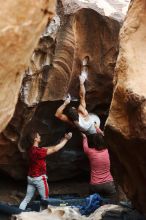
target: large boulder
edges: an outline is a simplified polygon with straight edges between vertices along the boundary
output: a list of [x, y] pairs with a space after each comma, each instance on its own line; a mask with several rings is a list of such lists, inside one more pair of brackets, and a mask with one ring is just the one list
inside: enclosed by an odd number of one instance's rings
[[121, 30], [120, 35], [120, 50], [116, 66], [114, 79], [115, 85], [109, 116], [106, 124], [105, 133], [106, 138], [109, 145], [113, 168], [113, 173], [117, 181], [122, 187], [130, 200], [133, 202], [134, 206], [142, 212], [146, 214], [146, 189], [145, 185], [146, 179], [146, 174], [145, 170], [146, 166], [146, 98], [146, 64], [145, 60], [146, 50], [146, 45], [145, 41], [146, 37], [146, 24], [145, 1], [134, 0], [129, 9], [128, 14]]
[[20, 89], [22, 81], [24, 75], [24, 71], [28, 64], [33, 51], [36, 46], [41, 33], [43, 30], [48, 20], [52, 17], [55, 12], [55, 1], [51, 0], [40, 0], [36, 1], [30, 0], [31, 1], [15, 0], [11, 0], [5, 1], [1, 0], [0, 3], [1, 7], [0, 20], [0, 68], [0, 132], [4, 129], [14, 114], [15, 106], [17, 102]]
[[[90, 58], [89, 75], [86, 84], [86, 98], [88, 110], [97, 114], [101, 117], [102, 127], [107, 116], [111, 100], [113, 88], [113, 77], [114, 69], [118, 52], [118, 37], [120, 25], [117, 21], [102, 15], [90, 8], [83, 8], [67, 15], [61, 5], [57, 10], [59, 17], [55, 16], [50, 24], [42, 35], [38, 45], [35, 49], [28, 69], [26, 70], [22, 85], [20, 98], [13, 118], [7, 127], [1, 135], [0, 142], [2, 147], [6, 149], [1, 157], [5, 166], [0, 167], [4, 171], [16, 178], [25, 178], [27, 171], [27, 157], [23, 151], [26, 151], [29, 146], [29, 135], [34, 129], [38, 130], [42, 137], [42, 146], [46, 146], [57, 143], [57, 142], [65, 132], [71, 129], [66, 124], [62, 123], [54, 117], [55, 112], [58, 106], [63, 102], [61, 100], [69, 91], [74, 98], [79, 99], [79, 81], [78, 77], [81, 70], [81, 62], [84, 56], [88, 55]], [[87, 170], [87, 161], [83, 153], [81, 143], [81, 138], [78, 131], [73, 130], [73, 138], [63, 150], [49, 157], [47, 162], [48, 166], [48, 174], [49, 180], [58, 180], [66, 178], [70, 178], [79, 174], [83, 173], [83, 170]], [[73, 105], [78, 105], [79, 101], [73, 101]], [[13, 154], [11, 149], [13, 144]]]
[[41, 220], [69, 220], [67, 219], [74, 220], [98, 220], [113, 219], [117, 218], [118, 219], [123, 219], [121, 218], [127, 219], [144, 220], [144, 217], [140, 215], [137, 211], [126, 208], [118, 205], [108, 204], [107, 205], [103, 205], [97, 209], [91, 214], [89, 216], [81, 215], [78, 208], [72, 207], [56, 207], [49, 205], [47, 209], [40, 212], [22, 212], [21, 214], [12, 216], [11, 220], [34, 220], [32, 219]]

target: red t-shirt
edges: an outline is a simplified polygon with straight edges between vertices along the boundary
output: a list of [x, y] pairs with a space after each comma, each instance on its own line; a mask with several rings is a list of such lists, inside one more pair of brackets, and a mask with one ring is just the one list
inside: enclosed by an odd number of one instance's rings
[[87, 155], [89, 159], [91, 171], [91, 176], [90, 183], [93, 184], [100, 184], [113, 181], [113, 177], [111, 176], [110, 169], [110, 163], [109, 154], [107, 149], [101, 150], [100, 151], [95, 149], [96, 148], [90, 148], [88, 147], [88, 143], [87, 138], [83, 138], [83, 145], [84, 151]]
[[29, 151], [29, 169], [28, 176], [33, 177], [37, 177], [43, 175], [47, 174], [46, 173], [46, 163], [47, 149], [43, 148], [35, 147], [37, 146], [32, 146], [30, 150]]

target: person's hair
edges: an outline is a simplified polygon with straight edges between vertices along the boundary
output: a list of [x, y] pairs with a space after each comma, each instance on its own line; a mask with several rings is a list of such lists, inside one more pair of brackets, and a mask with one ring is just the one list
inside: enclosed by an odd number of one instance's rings
[[35, 137], [36, 139], [37, 133], [40, 134], [36, 131], [32, 131], [34, 132], [31, 132], [30, 136], [30, 140], [31, 144], [33, 144]]
[[104, 137], [101, 133], [98, 133], [94, 134], [88, 135], [88, 143], [90, 148], [94, 148], [98, 150], [106, 149], [107, 148], [106, 145], [104, 138]]
[[66, 110], [66, 114], [71, 121], [78, 121], [79, 119], [79, 115], [77, 109], [74, 107], [70, 107]]

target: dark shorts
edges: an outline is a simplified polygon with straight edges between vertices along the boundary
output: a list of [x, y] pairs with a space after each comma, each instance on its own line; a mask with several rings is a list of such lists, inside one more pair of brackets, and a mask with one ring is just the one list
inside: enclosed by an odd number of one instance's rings
[[109, 182], [101, 184], [97, 184], [93, 185], [95, 184], [90, 184], [90, 192], [93, 193], [99, 193], [102, 197], [114, 199], [116, 198], [116, 193], [117, 195], [114, 182], [112, 181], [113, 182]]

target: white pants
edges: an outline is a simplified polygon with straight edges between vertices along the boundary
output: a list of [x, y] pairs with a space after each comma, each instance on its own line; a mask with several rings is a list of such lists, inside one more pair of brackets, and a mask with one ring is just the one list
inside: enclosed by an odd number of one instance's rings
[[48, 197], [49, 193], [49, 189], [47, 181], [47, 179], [46, 175], [42, 175], [42, 176], [31, 178], [33, 177], [28, 176], [27, 178], [27, 182], [28, 182], [26, 195], [24, 199], [21, 203], [19, 207], [20, 209], [25, 210], [27, 205], [30, 201], [34, 195], [34, 194], [36, 190], [37, 189], [42, 199], [46, 199]]

